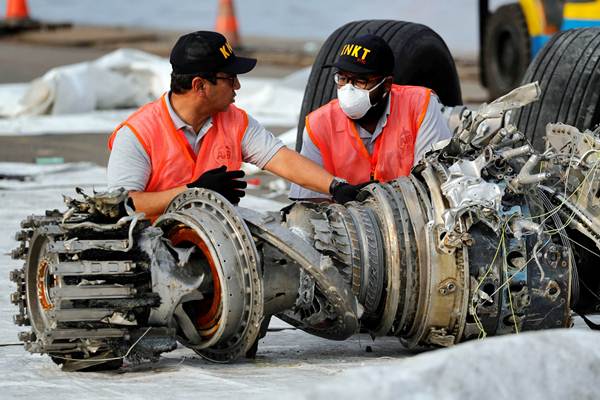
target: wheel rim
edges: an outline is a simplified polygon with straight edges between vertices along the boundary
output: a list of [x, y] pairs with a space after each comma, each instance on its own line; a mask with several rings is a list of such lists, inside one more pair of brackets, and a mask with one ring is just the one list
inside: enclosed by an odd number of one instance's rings
[[221, 301], [221, 286], [218, 271], [214, 261], [207, 246], [194, 230], [187, 227], [183, 227], [179, 226], [169, 233], [168, 237], [175, 246], [187, 242], [192, 244], [201, 250], [210, 267], [213, 284], [213, 291], [212, 295], [201, 301], [198, 306], [200, 310], [198, 315], [194, 322], [201, 336], [206, 337], [211, 335], [218, 329], [222, 312]]

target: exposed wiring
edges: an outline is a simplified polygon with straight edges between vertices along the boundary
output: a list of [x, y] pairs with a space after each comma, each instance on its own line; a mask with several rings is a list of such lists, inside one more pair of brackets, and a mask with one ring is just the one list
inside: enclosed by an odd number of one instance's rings
[[[579, 276], [575, 260], [572, 246], [569, 240], [570, 239], [564, 229], [561, 229], [557, 232], [563, 247], [567, 250], [569, 263], [568, 263], [569, 285], [568, 283], [569, 291], [569, 295], [573, 302], [576, 302], [579, 297], [580, 290], [579, 283]], [[541, 199], [544, 206], [548, 208], [552, 207], [552, 203], [544, 191], [540, 190], [539, 189], [538, 194]], [[563, 225], [559, 214], [555, 214], [552, 218], [552, 222], [555, 227]]]
[[[592, 173], [595, 175], [600, 159], [592, 166], [590, 171], [585, 175], [582, 181], [578, 186], [569, 196], [565, 196], [561, 203], [556, 206], [552, 209], [546, 212], [529, 218], [529, 219], [538, 218], [543, 218], [540, 224], [544, 223], [550, 218], [561, 210], [564, 206], [575, 194], [579, 192], [577, 202], [583, 194], [580, 190], [585, 184]], [[565, 223], [562, 228], [556, 228], [555, 231], [563, 229], [573, 220], [571, 219]], [[551, 230], [544, 233], [549, 233], [554, 232]], [[571, 216], [574, 217], [574, 215]]]
[[[549, 218], [556, 213], [560, 211], [563, 207], [583, 186], [586, 182], [592, 172], [595, 174], [595, 170], [600, 162], [599, 158], [593, 165], [577, 188], [568, 196], [566, 196], [566, 185], [570, 171], [571, 165], [576, 157], [574, 155], [574, 145], [570, 153], [547, 154], [548, 152], [544, 153], [545, 158], [556, 158], [560, 156], [569, 156], [569, 166], [567, 169], [566, 174], [567, 180], [565, 180], [565, 185], [564, 200], [560, 204], [556, 206], [552, 209], [544, 213], [534, 216], [527, 218], [532, 220], [535, 218], [540, 218], [547, 217], [540, 223], [543, 223]], [[587, 157], [589, 151], [583, 154]], [[541, 163], [540, 165], [540, 172], [541, 170]], [[578, 160], [578, 162], [582, 160]]]
[[600, 150], [595, 149], [591, 149], [587, 151], [579, 158], [579, 159], [576, 164], [575, 167], [577, 167], [584, 162], [587, 157], [591, 154], [600, 152]]
[[[486, 271], [481, 278], [479, 278], [478, 284], [475, 290], [470, 309], [471, 313], [474, 317], [475, 323], [479, 330], [478, 338], [481, 339], [485, 338], [487, 334], [477, 314], [477, 307], [481, 304], [480, 299], [478, 300], [480, 288], [483, 282], [488, 275], [491, 271], [496, 260], [500, 250], [504, 245], [506, 228], [510, 220], [514, 216], [512, 216], [503, 224], [499, 242], [494, 255]], [[492, 295], [488, 297], [494, 297]]]
[[[498, 293], [498, 291], [502, 289], [508, 283], [519, 273], [536, 257], [538, 257], [536, 253], [525, 262], [523, 266], [519, 267], [516, 272], [512, 275], [493, 292], [491, 296], [493, 296]], [[540, 247], [544, 248], [550, 241], [550, 239], [549, 239]]]
[[153, 327], [148, 327], [142, 335], [132, 344], [124, 355], [119, 357], [104, 358], [100, 358], [78, 359], [68, 358], [52, 355], [53, 358], [69, 361], [86, 362], [91, 362], [95, 363], [100, 362], [104, 362], [124, 359], [129, 356], [130, 353], [141, 340]]
[[[592, 180], [595, 179], [596, 169], [598, 162], [596, 162], [591, 170], [585, 176], [582, 182], [575, 190], [572, 194], [579, 192], [576, 202], [579, 202], [584, 193], [584, 192], [580, 190], [587, 181], [587, 179], [593, 170], [593, 174]], [[555, 230], [549, 230], [553, 232], [557, 232], [569, 226], [571, 222], [575, 219], [576, 214], [574, 209], [571, 214], [565, 223], [560, 227], [555, 228]], [[545, 222], [549, 217], [547, 217], [541, 222]], [[560, 204], [566, 204], [566, 201]]]
[[[512, 297], [512, 293], [509, 286], [509, 290], [507, 290], [509, 302], [510, 309], [513, 321], [515, 332], [517, 334], [519, 333], [519, 329], [514, 309], [513, 304]], [[508, 279], [508, 266], [506, 262], [506, 257], [503, 257], [503, 266], [504, 276], [507, 281]], [[502, 244], [503, 248], [504, 254], [507, 254], [505, 241], [504, 240]]]
[[600, 253], [598, 253], [592, 250], [580, 243], [570, 237], [567, 237], [569, 241], [573, 242], [574, 243], [592, 254], [600, 258]]

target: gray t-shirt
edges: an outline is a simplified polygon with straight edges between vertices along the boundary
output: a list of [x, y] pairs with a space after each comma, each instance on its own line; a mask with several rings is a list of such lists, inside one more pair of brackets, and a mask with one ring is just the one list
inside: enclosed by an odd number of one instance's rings
[[[417, 164], [427, 151], [436, 143], [452, 136], [447, 123], [441, 112], [441, 106], [436, 96], [432, 93], [427, 110], [417, 134], [415, 145], [414, 160], [413, 165]], [[390, 111], [389, 96], [386, 110], [379, 120], [373, 133], [372, 134], [355, 123], [360, 137], [369, 153], [372, 154], [376, 140], [386, 125]], [[323, 165], [322, 155], [320, 151], [310, 138], [305, 127], [303, 135], [303, 142], [301, 154], [320, 165]], [[289, 195], [290, 199], [326, 198], [331, 196], [309, 190], [292, 183]]]
[[[146, 151], [130, 128], [123, 126], [118, 132], [113, 143], [113, 147], [109, 159], [107, 171], [108, 190], [114, 190], [121, 187], [133, 191], [143, 191], [147, 185], [151, 172], [151, 161]], [[257, 121], [248, 114], [248, 126], [242, 139], [242, 157], [244, 162], [252, 163], [262, 169], [284, 145], [281, 141], [268, 131]], [[166, 96], [167, 107], [176, 129], [182, 129], [187, 141], [197, 155], [199, 151], [204, 137], [212, 125], [212, 118], [208, 119], [197, 133], [175, 113], [170, 102], [170, 96]]]

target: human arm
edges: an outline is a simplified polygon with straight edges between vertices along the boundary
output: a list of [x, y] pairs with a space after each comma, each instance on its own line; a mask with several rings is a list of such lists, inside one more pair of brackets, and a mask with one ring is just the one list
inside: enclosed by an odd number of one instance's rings
[[[249, 124], [242, 143], [242, 153], [244, 161], [252, 163], [287, 180], [291, 181], [299, 187], [307, 187], [303, 190], [310, 193], [317, 193], [317, 197], [329, 198], [330, 190], [334, 177], [317, 163], [284, 146], [282, 142], [249, 116]], [[335, 201], [343, 203], [354, 199], [358, 193], [360, 186], [354, 186], [347, 183], [336, 185], [332, 194]]]
[[172, 199], [179, 194], [187, 189], [202, 188], [211, 190], [220, 194], [233, 204], [238, 204], [241, 197], [245, 196], [244, 190], [247, 186], [247, 182], [238, 179], [243, 178], [244, 172], [240, 170], [227, 171], [227, 167], [223, 164], [222, 166], [206, 171], [202, 174], [194, 181], [186, 185], [159, 192], [134, 192], [129, 195], [133, 201], [147, 213], [151, 216], [161, 214]]
[[336, 178], [320, 166], [296, 152], [284, 146], [269, 162], [265, 168], [271, 172], [293, 182], [310, 190], [326, 194], [330, 194], [334, 201], [341, 204], [355, 200], [362, 188], [367, 185], [376, 181], [363, 182], [357, 185], [352, 185], [341, 179]]
[[[292, 183], [288, 197], [293, 200], [300, 200], [321, 201], [330, 199], [330, 195], [310, 190], [294, 183]], [[322, 166], [323, 162], [321, 153], [318, 147], [313, 142], [304, 127], [302, 148], [300, 154], [319, 165]]]
[[123, 188], [129, 191], [143, 191], [148, 183], [151, 171], [151, 161], [146, 151], [129, 127], [123, 126], [117, 133], [114, 139], [108, 162], [107, 171], [107, 186], [110, 191]]
[[158, 192], [131, 192], [130, 196], [138, 210], [145, 212], [148, 216], [153, 216], [161, 214], [173, 198], [182, 192], [188, 189], [201, 188], [212, 190], [220, 194], [233, 204], [238, 204], [241, 197], [245, 196], [244, 190], [247, 186], [247, 182], [238, 179], [243, 178], [244, 172], [240, 170], [228, 171], [225, 165], [206, 171], [196, 180], [186, 185]]
[[[242, 143], [242, 153], [244, 161], [255, 165], [262, 169], [268, 170], [278, 175], [276, 171], [270, 170], [267, 166], [274, 158], [285, 146], [282, 142], [253, 118], [248, 115], [248, 127], [245, 133]], [[300, 193], [300, 196], [293, 198], [321, 198], [328, 199], [330, 196], [326, 193], [306, 189], [292, 181], [292, 192], [296, 191]], [[285, 170], [285, 156], [290, 150], [286, 148], [289, 151], [279, 154], [273, 165], [279, 170]], [[302, 152], [303, 155], [308, 146], [304, 145]], [[310, 155], [305, 158], [315, 161]], [[320, 162], [314, 162], [319, 166]], [[285, 179], [289, 178], [279, 175]]]
[[271, 159], [265, 166], [265, 169], [285, 179], [310, 190], [325, 194], [329, 194], [329, 188], [334, 177], [330, 173], [314, 162], [296, 152], [283, 146]]
[[107, 178], [109, 190], [115, 190], [121, 187], [129, 191], [129, 196], [133, 201], [136, 211], [145, 213], [147, 217], [151, 218], [162, 214], [172, 199], [180, 193], [186, 190], [186, 185], [158, 192], [144, 192], [151, 173], [151, 164], [149, 156], [135, 135], [128, 127], [124, 126], [117, 133], [114, 140], [107, 167]]
[[413, 166], [415, 165], [420, 161], [427, 151], [429, 151], [433, 145], [442, 140], [450, 138], [452, 135], [448, 126], [447, 121], [443, 116], [441, 112], [441, 105], [436, 95], [432, 93], [426, 113], [420, 126], [416, 137]]
[[155, 192], [131, 191], [129, 193], [129, 197], [133, 200], [134, 206], [136, 211], [145, 213], [147, 218], [153, 218], [162, 214], [172, 200], [179, 194], [189, 189], [183, 185], [181, 186], [163, 191]]
[[124, 126], [117, 134], [113, 143], [107, 170], [107, 177], [109, 190], [115, 190], [121, 187], [129, 191], [129, 196], [133, 201], [134, 206], [137, 211], [145, 213], [147, 217], [152, 218], [162, 214], [173, 198], [189, 188], [197, 187], [210, 189], [222, 194], [235, 205], [244, 194], [242, 189], [246, 187], [246, 182], [236, 180], [244, 176], [242, 171], [227, 171], [222, 167], [207, 171], [195, 181], [191, 183], [162, 191], [150, 192], [145, 191], [152, 169], [150, 158], [136, 136], [128, 127]]

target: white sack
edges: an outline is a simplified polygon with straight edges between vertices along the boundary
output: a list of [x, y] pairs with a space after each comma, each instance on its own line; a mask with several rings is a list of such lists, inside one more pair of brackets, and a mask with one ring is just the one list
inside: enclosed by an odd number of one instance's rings
[[84, 62], [55, 68], [30, 83], [25, 93], [19, 98], [13, 97], [15, 91], [0, 96], [0, 117], [14, 117], [26, 115], [35, 115], [50, 114], [54, 115], [83, 113], [99, 110], [109, 110], [127, 107], [137, 107], [160, 96], [168, 87], [171, 67], [166, 59], [133, 49], [120, 49], [91, 62]]
[[372, 366], [346, 371], [334, 379], [325, 381], [313, 388], [304, 398], [314, 400], [343, 399], [347, 400], [371, 398], [396, 400], [405, 399], [415, 400], [442, 399], [446, 400], [481, 399], [526, 399], [530, 400], [571, 399], [597, 399], [600, 392], [600, 350], [599, 345], [600, 333], [576, 329], [557, 329], [502, 336], [469, 342], [445, 349], [436, 350], [401, 360], [391, 360], [385, 365]]
[[[131, 110], [157, 98], [169, 89], [171, 68], [167, 59], [133, 49], [120, 49], [93, 61], [74, 64], [55, 68], [28, 84], [14, 84], [0, 85], [0, 135], [31, 135], [61, 133], [108, 133], [120, 122], [112, 119], [102, 122], [108, 116], [129, 115]], [[266, 126], [291, 127], [297, 125], [305, 86], [311, 69], [307, 68], [293, 73], [282, 79], [254, 78], [240, 75], [241, 89], [237, 92], [236, 105], [245, 110], [262, 124]], [[122, 109], [129, 109], [124, 114]]]

